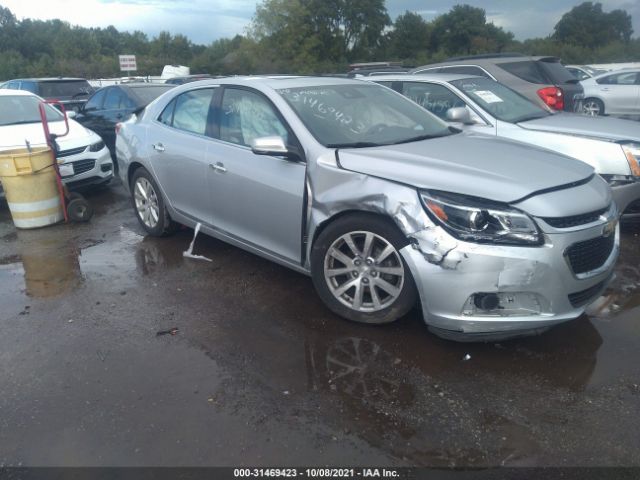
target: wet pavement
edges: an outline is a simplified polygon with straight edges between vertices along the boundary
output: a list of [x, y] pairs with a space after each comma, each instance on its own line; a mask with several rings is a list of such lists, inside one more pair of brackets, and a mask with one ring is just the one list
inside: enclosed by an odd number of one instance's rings
[[212, 262], [182, 258], [193, 236], [188, 228], [167, 239], [145, 237], [121, 188], [116, 185], [88, 196], [97, 213], [90, 223], [26, 231], [14, 230], [4, 201], [0, 205], [0, 466], [277, 465], [585, 466], [640, 465], [640, 347], [640, 230], [625, 231], [615, 283], [585, 316], [534, 338], [487, 344], [459, 344], [441, 340], [427, 330], [417, 310], [395, 324], [379, 327], [351, 324], [330, 313], [315, 294], [310, 279], [211, 238], [199, 235], [194, 253], [211, 258]]

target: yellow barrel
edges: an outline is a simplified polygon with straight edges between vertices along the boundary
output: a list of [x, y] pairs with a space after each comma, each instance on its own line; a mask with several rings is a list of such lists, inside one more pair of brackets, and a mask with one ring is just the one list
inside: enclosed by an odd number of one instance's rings
[[23, 229], [41, 227], [57, 223], [63, 219], [63, 212], [56, 181], [51, 150], [47, 148], [35, 148], [30, 151], [26, 149], [0, 151], [0, 177], [15, 226]]

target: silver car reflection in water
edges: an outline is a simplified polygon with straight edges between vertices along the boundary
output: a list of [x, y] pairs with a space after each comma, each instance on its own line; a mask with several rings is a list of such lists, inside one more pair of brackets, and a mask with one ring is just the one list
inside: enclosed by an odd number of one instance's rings
[[531, 333], [579, 316], [607, 285], [618, 254], [617, 212], [608, 185], [586, 164], [514, 142], [474, 134], [460, 133], [399, 94], [369, 82], [332, 78], [237, 78], [190, 83], [168, 92], [149, 105], [145, 111], [121, 125], [116, 144], [122, 182], [131, 191], [134, 210], [143, 227], [152, 235], [168, 235], [178, 223], [193, 226], [201, 222], [202, 231], [312, 277], [318, 294], [332, 311], [348, 319], [369, 323], [386, 323], [405, 315], [419, 300], [426, 323], [438, 334], [451, 338], [481, 338]]

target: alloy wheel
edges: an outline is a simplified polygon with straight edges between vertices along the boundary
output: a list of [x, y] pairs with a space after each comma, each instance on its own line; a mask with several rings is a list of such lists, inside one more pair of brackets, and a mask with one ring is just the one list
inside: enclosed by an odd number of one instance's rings
[[358, 312], [374, 312], [382, 310], [392, 304], [401, 294], [405, 278], [404, 267], [399, 253], [392, 244], [382, 237], [372, 232], [364, 231], [354, 231], [342, 235], [333, 242], [325, 254], [324, 265], [324, 277], [330, 291], [336, 299], [346, 306]]
[[599, 116], [601, 112], [601, 108], [599, 104], [597, 102], [591, 101], [590, 102], [586, 102], [583, 106], [583, 111], [586, 115], [593, 116]]
[[139, 177], [134, 184], [134, 197], [137, 213], [142, 222], [149, 228], [154, 228], [158, 223], [160, 212], [157, 195], [151, 183], [145, 177]]

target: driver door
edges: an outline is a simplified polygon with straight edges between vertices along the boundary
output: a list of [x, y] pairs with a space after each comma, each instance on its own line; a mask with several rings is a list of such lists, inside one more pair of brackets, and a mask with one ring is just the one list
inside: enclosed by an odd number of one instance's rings
[[303, 161], [294, 161], [281, 157], [254, 154], [250, 147], [252, 139], [267, 136], [281, 136], [288, 145], [298, 145], [297, 140], [274, 105], [261, 93], [251, 89], [224, 87], [217, 113], [216, 140], [210, 143], [207, 153], [213, 226], [260, 250], [265, 251], [297, 264], [301, 262], [303, 211], [306, 165]]

